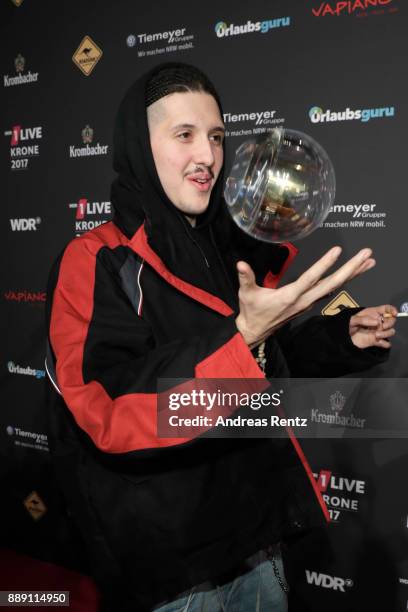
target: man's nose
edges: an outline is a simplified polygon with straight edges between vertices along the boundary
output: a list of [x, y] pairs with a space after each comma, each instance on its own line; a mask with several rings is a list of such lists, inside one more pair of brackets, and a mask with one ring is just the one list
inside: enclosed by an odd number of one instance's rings
[[211, 143], [207, 136], [205, 136], [196, 140], [196, 144], [194, 152], [194, 162], [198, 165], [202, 164], [208, 167], [212, 167], [215, 161], [214, 154]]

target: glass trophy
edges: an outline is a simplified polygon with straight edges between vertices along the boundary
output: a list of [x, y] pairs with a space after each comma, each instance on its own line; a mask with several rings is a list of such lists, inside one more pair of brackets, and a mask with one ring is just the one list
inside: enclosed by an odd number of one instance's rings
[[283, 128], [274, 128], [267, 134], [244, 142], [236, 151], [234, 162], [225, 185], [224, 196], [231, 215], [240, 228], [255, 238], [267, 242], [278, 243], [297, 240], [309, 235], [322, 224], [329, 212], [334, 200], [335, 192], [335, 173], [331, 162], [325, 150], [311, 137], [301, 132]]

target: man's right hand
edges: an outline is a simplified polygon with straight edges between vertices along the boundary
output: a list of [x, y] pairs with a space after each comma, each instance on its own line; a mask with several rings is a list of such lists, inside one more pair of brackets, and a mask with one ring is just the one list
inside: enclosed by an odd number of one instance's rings
[[372, 268], [375, 264], [375, 260], [371, 258], [372, 249], [363, 249], [337, 270], [325, 278], [322, 277], [336, 262], [341, 252], [341, 247], [334, 247], [300, 276], [297, 280], [278, 289], [270, 289], [261, 287], [256, 284], [254, 272], [246, 262], [241, 261], [237, 263], [240, 287], [239, 296], [240, 311], [236, 321], [237, 328], [250, 348], [254, 348], [276, 331], [280, 326], [311, 307], [318, 300], [336, 290], [348, 281]]

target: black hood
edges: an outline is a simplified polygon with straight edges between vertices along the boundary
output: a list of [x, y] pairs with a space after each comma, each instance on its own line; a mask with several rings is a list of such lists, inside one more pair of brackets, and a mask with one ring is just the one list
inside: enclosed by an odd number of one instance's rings
[[[150, 245], [169, 266], [176, 247], [176, 236], [181, 235], [186, 239], [186, 231], [190, 233], [189, 224], [182, 213], [177, 209], [165, 194], [156, 170], [150, 143], [145, 100], [147, 83], [154, 74], [165, 67], [176, 68], [182, 64], [167, 63], [157, 66], [140, 77], [127, 91], [120, 105], [116, 119], [114, 133], [114, 153], [113, 166], [118, 175], [112, 185], [111, 198], [114, 211], [114, 222], [129, 239], [144, 221]], [[221, 172], [211, 194], [209, 205], [204, 213], [197, 218], [197, 229], [207, 226], [214, 218], [222, 205], [223, 172]], [[222, 116], [221, 101], [217, 98], [217, 102]]]
[[[114, 211], [113, 221], [130, 240], [144, 222], [149, 244], [173, 274], [194, 285], [214, 293], [224, 284], [218, 272], [221, 265], [229, 287], [222, 292], [224, 299], [236, 303], [237, 282], [235, 264], [238, 259], [243, 258], [252, 266], [260, 283], [269, 269], [278, 272], [287, 256], [287, 250], [257, 241], [245, 234], [233, 223], [222, 197], [224, 178], [222, 170], [211, 192], [209, 205], [204, 213], [198, 216], [196, 227], [192, 227], [185, 217], [173, 204], [165, 194], [156, 169], [151, 148], [146, 109], [146, 87], [149, 80], [155, 73], [166, 67], [175, 68], [186, 65], [173, 62], [158, 65], [140, 77], [128, 90], [119, 106], [114, 129], [114, 151], [113, 166], [118, 175], [111, 186], [111, 200]], [[222, 107], [218, 96], [214, 95], [222, 116]], [[218, 273], [218, 280], [214, 284], [213, 279]]]

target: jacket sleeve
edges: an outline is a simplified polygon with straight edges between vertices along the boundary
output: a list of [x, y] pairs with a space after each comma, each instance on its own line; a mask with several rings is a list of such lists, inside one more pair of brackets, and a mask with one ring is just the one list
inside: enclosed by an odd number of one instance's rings
[[277, 334], [277, 338], [288, 365], [292, 377], [336, 377], [363, 371], [388, 359], [389, 350], [375, 347], [366, 349], [360, 349], [353, 344], [349, 332], [349, 321], [351, 316], [359, 312], [362, 308], [348, 308], [333, 316], [315, 316], [296, 326], [286, 325]]
[[56, 284], [49, 294], [49, 339], [53, 355], [58, 389], [80, 428], [86, 432], [96, 446], [104, 452], [118, 453], [183, 444], [185, 439], [158, 438], [156, 429], [157, 417], [157, 378], [260, 378], [264, 376], [235, 325], [235, 315], [220, 317], [212, 332], [184, 338], [156, 347], [150, 326], [137, 312], [122, 288], [118, 278], [100, 255], [101, 247], [95, 239], [78, 238], [67, 246], [54, 275]]

